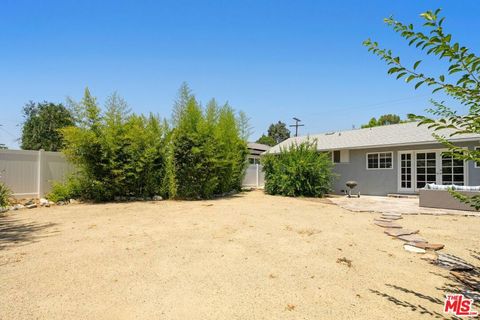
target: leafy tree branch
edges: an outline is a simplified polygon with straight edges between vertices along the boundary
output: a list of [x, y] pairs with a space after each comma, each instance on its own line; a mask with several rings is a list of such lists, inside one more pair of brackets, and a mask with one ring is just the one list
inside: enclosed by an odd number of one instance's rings
[[[407, 41], [409, 46], [414, 46], [427, 55], [435, 56], [440, 60], [446, 61], [449, 65], [446, 73], [433, 76], [422, 73], [418, 69], [423, 60], [416, 61], [410, 68], [402, 63], [399, 56], [395, 56], [391, 50], [380, 48], [378, 43], [367, 38], [364, 43], [368, 50], [378, 56], [390, 66], [388, 74], [395, 75], [397, 79], [403, 79], [408, 83], [415, 83], [414, 88], [418, 89], [421, 85], [432, 87], [432, 93], [441, 92], [451, 97], [461, 105], [465, 106], [468, 110], [467, 114], [460, 115], [443, 101], [430, 100], [433, 107], [426, 110], [431, 116], [409, 114], [409, 118], [419, 120], [419, 125], [426, 125], [436, 131], [434, 137], [448, 148], [450, 154], [457, 159], [480, 162], [480, 151], [468, 149], [456, 145], [451, 141], [457, 136], [480, 133], [480, 58], [466, 46], [454, 41], [452, 35], [444, 30], [445, 17], [441, 17], [441, 9], [436, 10], [424, 12], [420, 15], [424, 22], [425, 31], [419, 31], [411, 24], [405, 24], [391, 17], [384, 20], [386, 24]], [[451, 191], [456, 198], [470, 205], [478, 210], [480, 206], [480, 197], [467, 197], [456, 192]]]

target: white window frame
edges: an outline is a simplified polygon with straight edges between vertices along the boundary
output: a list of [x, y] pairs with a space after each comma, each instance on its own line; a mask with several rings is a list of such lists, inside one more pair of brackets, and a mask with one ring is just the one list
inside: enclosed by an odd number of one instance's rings
[[[479, 166], [477, 161], [474, 161], [474, 168], [480, 168], [480, 166]], [[474, 149], [475, 151], [480, 150], [480, 146], [475, 146]]]
[[[366, 153], [365, 159], [366, 161], [366, 170], [393, 170], [394, 166], [394, 162], [393, 151], [384, 151], [380, 152], [372, 152]], [[391, 158], [391, 167], [389, 168], [379, 168], [381, 167], [375, 168], [369, 168], [368, 163], [368, 156], [374, 154], [378, 155], [378, 167], [380, 164], [380, 154], [381, 154], [384, 153], [386, 154], [389, 153]]]

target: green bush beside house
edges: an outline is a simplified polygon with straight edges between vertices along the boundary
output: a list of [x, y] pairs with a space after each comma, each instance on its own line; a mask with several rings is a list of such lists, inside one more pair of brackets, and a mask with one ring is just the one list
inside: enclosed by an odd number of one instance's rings
[[300, 196], [313, 197], [322, 197], [331, 190], [332, 183], [335, 176], [332, 172], [333, 165], [330, 154], [323, 152], [317, 152], [316, 143], [312, 141], [307, 141], [297, 145], [293, 145], [287, 149], [282, 149], [279, 154], [267, 154], [262, 159], [263, 169], [265, 173], [265, 192], [269, 194], [296, 197]]

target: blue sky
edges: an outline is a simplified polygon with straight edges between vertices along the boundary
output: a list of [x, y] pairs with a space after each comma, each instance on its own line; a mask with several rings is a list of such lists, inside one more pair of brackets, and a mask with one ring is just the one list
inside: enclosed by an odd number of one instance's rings
[[[371, 37], [400, 55], [404, 60], [413, 62], [424, 56], [408, 46], [400, 37], [384, 25], [383, 18], [393, 14], [397, 19], [420, 25], [420, 12], [441, 7], [447, 18], [445, 26], [454, 38], [478, 53], [480, 21], [478, 17], [480, 2], [476, 1], [266, 1], [118, 1], [38, 1], [4, 0], [0, 10], [0, 142], [14, 148], [18, 147], [22, 120], [21, 109], [28, 100], [62, 102], [68, 96], [79, 100], [86, 85], [101, 102], [115, 90], [126, 99], [134, 112], [141, 113], [154, 112], [168, 118], [178, 88], [183, 81], [187, 81], [199, 99], [204, 102], [213, 97], [220, 101], [228, 100], [232, 106], [247, 113], [254, 128], [253, 140], [265, 132], [270, 123], [280, 120], [291, 124], [293, 115], [303, 120], [305, 127], [299, 131], [303, 134], [352, 128], [368, 121], [370, 117], [386, 113], [420, 113], [429, 106], [428, 101], [431, 97], [428, 90], [414, 91], [411, 86], [387, 76], [385, 65], [361, 46], [364, 39]], [[441, 72], [446, 65], [434, 61], [424, 66], [428, 71]]]

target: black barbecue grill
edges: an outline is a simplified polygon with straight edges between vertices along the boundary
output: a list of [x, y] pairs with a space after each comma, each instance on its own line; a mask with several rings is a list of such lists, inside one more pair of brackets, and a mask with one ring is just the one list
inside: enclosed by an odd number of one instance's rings
[[[352, 196], [352, 191], [357, 187], [358, 183], [355, 181], [347, 181], [346, 184], [348, 191], [347, 195], [350, 199]], [[359, 190], [356, 196], [359, 198], [360, 198], [360, 193]]]

